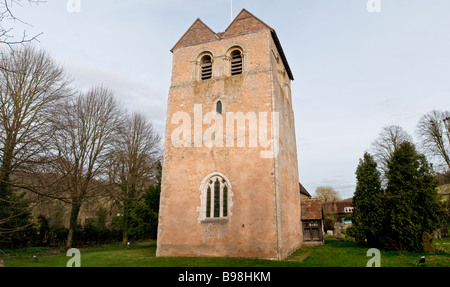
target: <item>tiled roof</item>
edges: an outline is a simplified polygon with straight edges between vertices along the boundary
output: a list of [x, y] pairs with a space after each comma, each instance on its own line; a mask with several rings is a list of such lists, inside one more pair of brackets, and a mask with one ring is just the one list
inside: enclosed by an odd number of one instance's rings
[[237, 36], [254, 32], [267, 29], [272, 30], [272, 28], [256, 17], [245, 9], [243, 9], [233, 21], [225, 31], [223, 36], [224, 38]]
[[207, 25], [202, 22], [200, 18], [197, 18], [195, 22], [191, 26], [171, 50], [172, 51], [177, 48], [182, 47], [190, 46], [202, 43], [210, 42], [211, 41], [218, 40], [219, 38], [214, 31], [207, 26]]
[[224, 38], [228, 38], [264, 30], [270, 30], [272, 36], [290, 79], [294, 80], [292, 72], [286, 58], [280, 42], [276, 34], [275, 30], [256, 17], [245, 9], [243, 9], [225, 31], [221, 33], [216, 33], [205, 24], [198, 18], [171, 50], [172, 52], [178, 48], [190, 46], [217, 40]]
[[299, 182], [300, 192], [302, 194], [310, 198], [312, 197], [303, 185]]
[[318, 220], [322, 219], [322, 203], [320, 199], [306, 199], [301, 201], [301, 220]]

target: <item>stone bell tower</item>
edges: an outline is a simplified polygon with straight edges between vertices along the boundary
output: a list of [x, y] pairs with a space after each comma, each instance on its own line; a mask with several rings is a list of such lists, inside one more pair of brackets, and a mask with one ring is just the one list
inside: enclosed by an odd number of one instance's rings
[[168, 101], [157, 246], [157, 256], [245, 257], [283, 259], [301, 246], [302, 237], [297, 155], [294, 121], [291, 97], [291, 83], [293, 76], [277, 35], [272, 28], [244, 9], [223, 33], [215, 33], [198, 18], [171, 50], [173, 54], [172, 79]]

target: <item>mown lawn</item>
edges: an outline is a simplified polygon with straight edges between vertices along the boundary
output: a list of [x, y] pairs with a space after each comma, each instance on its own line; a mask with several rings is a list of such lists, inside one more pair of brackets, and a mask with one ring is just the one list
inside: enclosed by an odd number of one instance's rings
[[[305, 247], [297, 251], [284, 261], [276, 261], [256, 259], [228, 258], [155, 258], [156, 246], [155, 241], [134, 243], [129, 249], [118, 243], [92, 248], [81, 248], [81, 267], [88, 267], [365, 267], [370, 257], [366, 256], [368, 248], [358, 246], [352, 242], [328, 240], [323, 246]], [[65, 267], [70, 258], [65, 256], [65, 251], [46, 248], [30, 248], [16, 251], [8, 250], [2, 250], [6, 253], [0, 253], [0, 259], [4, 260], [6, 267]], [[450, 267], [450, 238], [432, 241], [437, 250], [436, 254], [413, 253], [409, 252], [381, 251], [381, 267], [415, 267], [421, 256], [426, 255], [426, 262], [421, 266], [428, 267]], [[32, 258], [33, 254], [39, 256], [39, 262], [35, 263]]]
[[[328, 241], [322, 246], [314, 247], [309, 255], [301, 262], [300, 266], [309, 267], [366, 267], [368, 260], [372, 258], [367, 256], [367, 252], [369, 248], [356, 245], [354, 242], [338, 241]], [[385, 251], [381, 250], [381, 267], [415, 267], [421, 256], [426, 256], [426, 262], [420, 266], [429, 267], [450, 267], [450, 238], [433, 241], [433, 245], [437, 248], [437, 252], [434, 254], [419, 253], [399, 251]], [[306, 248], [299, 250], [292, 255], [294, 256], [300, 252], [304, 253]]]

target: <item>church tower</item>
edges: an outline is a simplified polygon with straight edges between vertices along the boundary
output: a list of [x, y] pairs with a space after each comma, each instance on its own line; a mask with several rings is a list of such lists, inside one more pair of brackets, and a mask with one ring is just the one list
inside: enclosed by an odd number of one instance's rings
[[276, 33], [272, 28], [244, 9], [223, 33], [215, 33], [198, 18], [171, 50], [173, 54], [172, 79], [168, 101], [157, 245], [157, 256], [242, 257], [284, 259], [301, 246], [302, 238], [298, 169], [294, 119], [291, 96], [291, 82], [294, 78]]

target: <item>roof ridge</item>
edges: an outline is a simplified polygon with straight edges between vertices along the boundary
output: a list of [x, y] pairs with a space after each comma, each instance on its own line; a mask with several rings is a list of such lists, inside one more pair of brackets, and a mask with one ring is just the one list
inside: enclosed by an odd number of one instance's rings
[[[197, 18], [194, 22], [178, 41], [170, 51], [173, 52], [176, 48], [189, 46], [227, 38], [260, 31], [268, 30], [270, 31], [285, 68], [290, 80], [294, 80], [294, 78], [285, 55], [282, 47], [275, 30], [253, 14], [244, 8], [243, 8], [224, 32], [218, 33], [214, 31], [199, 18]], [[209, 33], [205, 38], [205, 33], [202, 34], [202, 40], [198, 40], [199, 32], [202, 28], [192, 29], [199, 22]], [[194, 30], [197, 32], [195, 38], [191, 33], [189, 40], [188, 34]], [[243, 18], [241, 17], [245, 12], [248, 16]], [[241, 24], [236, 22], [239, 20], [245, 20]], [[254, 19], [252, 20], [247, 20], [244, 19]], [[246, 22], [248, 23], [246, 28]], [[233, 26], [235, 29], [231, 29]], [[239, 25], [242, 24], [242, 27]]]
[[248, 13], [251, 16], [243, 18], [245, 19], [253, 17], [254, 18], [260, 22], [268, 28], [268, 29], [273, 30], [273, 28], [272, 28], [263, 21], [250, 12], [244, 8], [243, 8], [230, 24], [225, 30], [224, 33], [226, 33], [230, 27], [234, 26], [233, 25], [244, 12]]
[[180, 38], [174, 46], [170, 51], [173, 52], [173, 51], [184, 38], [191, 30], [195, 24], [199, 22], [204, 26], [211, 32], [214, 34], [217, 39], [220, 39], [215, 31], [213, 30], [207, 25], [198, 17], [193, 23]]

